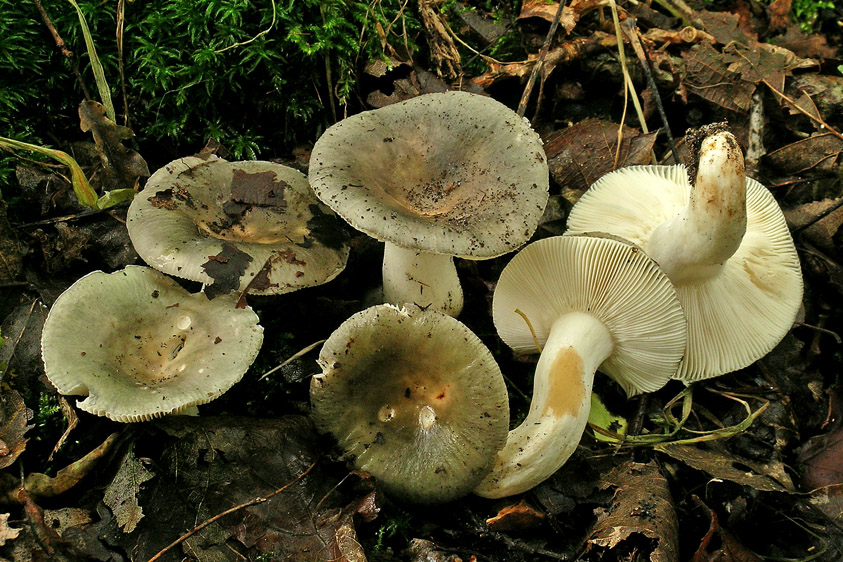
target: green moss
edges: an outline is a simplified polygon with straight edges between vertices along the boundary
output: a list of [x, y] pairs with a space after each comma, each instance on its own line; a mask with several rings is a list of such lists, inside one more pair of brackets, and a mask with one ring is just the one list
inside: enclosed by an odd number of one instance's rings
[[[358, 66], [373, 57], [384, 56], [378, 29], [402, 30], [402, 17], [411, 35], [419, 26], [399, 0], [382, 0], [372, 3], [361, 0], [276, 0], [267, 3], [250, 0], [199, 0], [192, 2], [150, 0], [126, 4], [124, 43], [124, 59], [129, 112], [136, 135], [143, 145], [152, 146], [173, 156], [194, 152], [212, 135], [232, 149], [236, 158], [267, 156], [288, 151], [297, 143], [315, 139], [352, 98]], [[61, 55], [33, 3], [0, 0], [0, 128], [5, 136], [37, 144], [79, 137], [77, 107], [83, 96], [68, 60]], [[79, 1], [89, 26], [121, 121], [124, 109], [118, 73], [115, 2]], [[45, 3], [58, 32], [78, 58], [81, 73], [95, 96], [94, 81], [76, 13], [68, 2]], [[396, 45], [400, 39], [393, 35], [390, 39]]]

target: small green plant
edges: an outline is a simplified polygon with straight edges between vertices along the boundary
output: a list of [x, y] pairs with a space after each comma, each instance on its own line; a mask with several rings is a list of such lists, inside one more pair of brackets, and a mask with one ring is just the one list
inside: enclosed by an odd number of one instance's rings
[[792, 7], [792, 12], [796, 21], [800, 24], [802, 31], [809, 33], [813, 31], [821, 9], [834, 9], [836, 4], [831, 0], [793, 0]]
[[386, 515], [383, 522], [378, 529], [376, 533], [376, 541], [372, 548], [372, 553], [376, 555], [385, 551], [387, 541], [399, 535], [404, 536], [409, 528], [412, 516], [411, 514], [399, 509], [396, 513]]

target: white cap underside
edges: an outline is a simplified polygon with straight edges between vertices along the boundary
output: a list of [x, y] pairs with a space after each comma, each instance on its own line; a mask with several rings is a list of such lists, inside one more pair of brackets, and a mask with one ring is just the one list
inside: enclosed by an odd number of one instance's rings
[[[748, 366], [771, 350], [790, 329], [801, 304], [803, 287], [798, 256], [781, 210], [771, 193], [757, 181], [747, 178], [747, 231], [739, 248], [714, 278], [702, 283], [676, 287], [688, 320], [688, 350], [675, 378], [689, 382], [713, 377]], [[633, 166], [608, 174], [596, 182], [573, 208], [568, 219], [568, 234], [602, 231], [626, 238], [646, 249], [648, 236], [660, 223], [673, 217], [687, 205], [691, 188], [684, 166]]]
[[668, 279], [648, 257], [638, 248], [614, 239], [581, 236], [548, 238], [532, 243], [519, 252], [502, 272], [495, 291], [493, 303], [494, 322], [502, 339], [516, 351], [538, 352], [525, 320], [515, 310], [523, 312], [532, 324], [540, 344], [544, 344], [555, 319], [568, 312], [577, 311], [591, 314], [609, 329], [615, 345], [614, 353], [599, 367], [623, 387], [629, 395], [656, 390], [665, 384], [675, 372], [686, 345], [685, 321], [678, 299]]

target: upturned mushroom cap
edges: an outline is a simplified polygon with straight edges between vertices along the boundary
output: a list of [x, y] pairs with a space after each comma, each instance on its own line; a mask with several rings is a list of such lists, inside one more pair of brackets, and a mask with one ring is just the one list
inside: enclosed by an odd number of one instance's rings
[[[733, 255], [717, 267], [716, 273], [700, 280], [686, 279], [674, 281], [688, 321], [688, 349], [675, 377], [687, 382], [709, 378], [746, 367], [769, 352], [790, 329], [801, 304], [803, 286], [798, 256], [781, 210], [771, 193], [757, 181], [746, 177], [746, 231]], [[648, 252], [652, 233], [662, 224], [680, 215], [688, 205], [693, 189], [688, 179], [685, 167], [681, 166], [636, 166], [620, 169], [601, 178], [587, 191], [571, 211], [568, 221], [569, 234], [600, 230], [628, 239]]]
[[524, 421], [509, 433], [506, 444], [498, 453], [493, 468], [474, 491], [478, 495], [495, 498], [524, 492], [549, 477], [563, 465], [575, 450], [587, 423], [594, 375], [598, 368], [611, 376], [630, 394], [658, 389], [668, 381], [678, 365], [686, 343], [685, 322], [679, 302], [669, 280], [653, 261], [638, 248], [617, 239], [580, 236], [542, 239], [523, 248], [503, 270], [493, 296], [493, 316], [498, 333], [507, 344], [519, 351], [542, 351], [536, 366], [530, 408]]
[[262, 343], [262, 329], [252, 308], [236, 308], [236, 297], [224, 296], [210, 301], [202, 294], [191, 294], [158, 271], [143, 266], [129, 266], [112, 274], [96, 271], [84, 276], [59, 296], [50, 311], [43, 328], [41, 344], [46, 376], [61, 394], [85, 396], [77, 405], [83, 410], [121, 422], [144, 421], [206, 403], [221, 395], [240, 379], [256, 357]]
[[536, 228], [548, 198], [548, 170], [541, 140], [526, 120], [496, 100], [462, 91], [424, 95], [350, 117], [330, 127], [315, 144], [310, 161], [309, 179], [317, 196], [355, 228], [377, 239], [410, 249], [473, 259], [496, 257], [525, 244]]
[[521, 311], [531, 323], [540, 345], [544, 345], [552, 327], [559, 317], [572, 312], [586, 313], [601, 322], [609, 330], [613, 345], [612, 354], [600, 365], [599, 370], [609, 375], [630, 395], [658, 390], [672, 377], [685, 350], [686, 325], [681, 305], [669, 280], [659, 269], [656, 263], [637, 247], [620, 240], [606, 237], [570, 236], [538, 240], [521, 250], [504, 269], [496, 286], [493, 302], [493, 319], [499, 335], [514, 350], [529, 353], [539, 353], [526, 320], [516, 310]]
[[215, 156], [205, 159], [190, 157], [175, 160], [153, 174], [142, 191], [134, 199], [128, 212], [127, 225], [132, 242], [139, 255], [152, 267], [169, 274], [215, 286], [215, 293], [249, 289], [253, 294], [280, 294], [330, 281], [344, 269], [348, 251], [341, 225], [332, 212], [315, 198], [304, 175], [296, 170], [275, 163], [258, 161], [228, 162]]
[[501, 372], [490, 353], [479, 339], [459, 321], [437, 311], [379, 305], [355, 314], [340, 326], [325, 343], [318, 360], [324, 372], [311, 379], [311, 398], [316, 425], [321, 431], [333, 434], [342, 449], [354, 459], [355, 466], [374, 475], [387, 493], [402, 501], [420, 503], [446, 502], [470, 492], [489, 470], [495, 454], [506, 441], [509, 418], [507, 393]]

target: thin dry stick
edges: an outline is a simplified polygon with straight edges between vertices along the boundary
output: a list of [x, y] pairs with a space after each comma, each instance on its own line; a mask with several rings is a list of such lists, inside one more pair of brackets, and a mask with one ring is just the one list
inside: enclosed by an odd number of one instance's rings
[[834, 136], [842, 140], [843, 140], [843, 134], [842, 134], [827, 124], [822, 118], [807, 111], [786, 95], [775, 88], [765, 80], [761, 80], [766, 86], [790, 105], [799, 111], [821, 126], [821, 128], [827, 131]]
[[277, 494], [281, 493], [302, 479], [316, 466], [317, 462], [315, 462], [292, 481], [279, 488], [266, 496], [255, 498], [247, 502], [228, 509], [214, 516], [183, 535], [160, 551], [147, 561], [154, 562], [160, 558], [171, 549], [180, 544], [196, 533], [225, 516], [250, 506], [266, 502]]
[[792, 229], [792, 235], [795, 235], [804, 230], [808, 228], [831, 214], [843, 206], [843, 199], [841, 199], [835, 203], [835, 204], [819, 213], [806, 223], [796, 228]]
[[56, 45], [64, 56], [70, 61], [73, 70], [84, 96], [85, 100], [90, 100], [91, 96], [83, 80], [77, 64], [76, 59], [73, 53], [67, 46], [55, 27], [52, 21], [41, 4], [41, 0], [33, 0], [40, 14], [42, 19], [53, 37]]
[[563, 10], [566, 3], [565, 0], [561, 0], [550, 28], [538, 56], [536, 63], [533, 68], [527, 84], [523, 93], [517, 109], [517, 114], [522, 117], [525, 115], [527, 105], [529, 101], [536, 80], [549, 50], [550, 45], [558, 27]]
[[651, 71], [650, 64], [646, 53], [641, 43], [640, 36], [635, 20], [631, 18], [627, 18], [622, 24], [623, 30], [627, 36], [644, 72], [648, 86], [653, 93], [656, 106], [667, 136], [673, 157], [676, 163], [680, 162], [679, 155], [662, 102], [658, 89]]
[[[118, 62], [118, 69], [120, 81], [122, 98], [124, 109], [124, 126], [131, 128], [127, 93], [125, 75], [123, 51], [125, 19], [125, 0], [118, 0], [117, 9], [116, 33]], [[131, 139], [134, 150], [138, 148], [136, 139], [133, 135]]]

